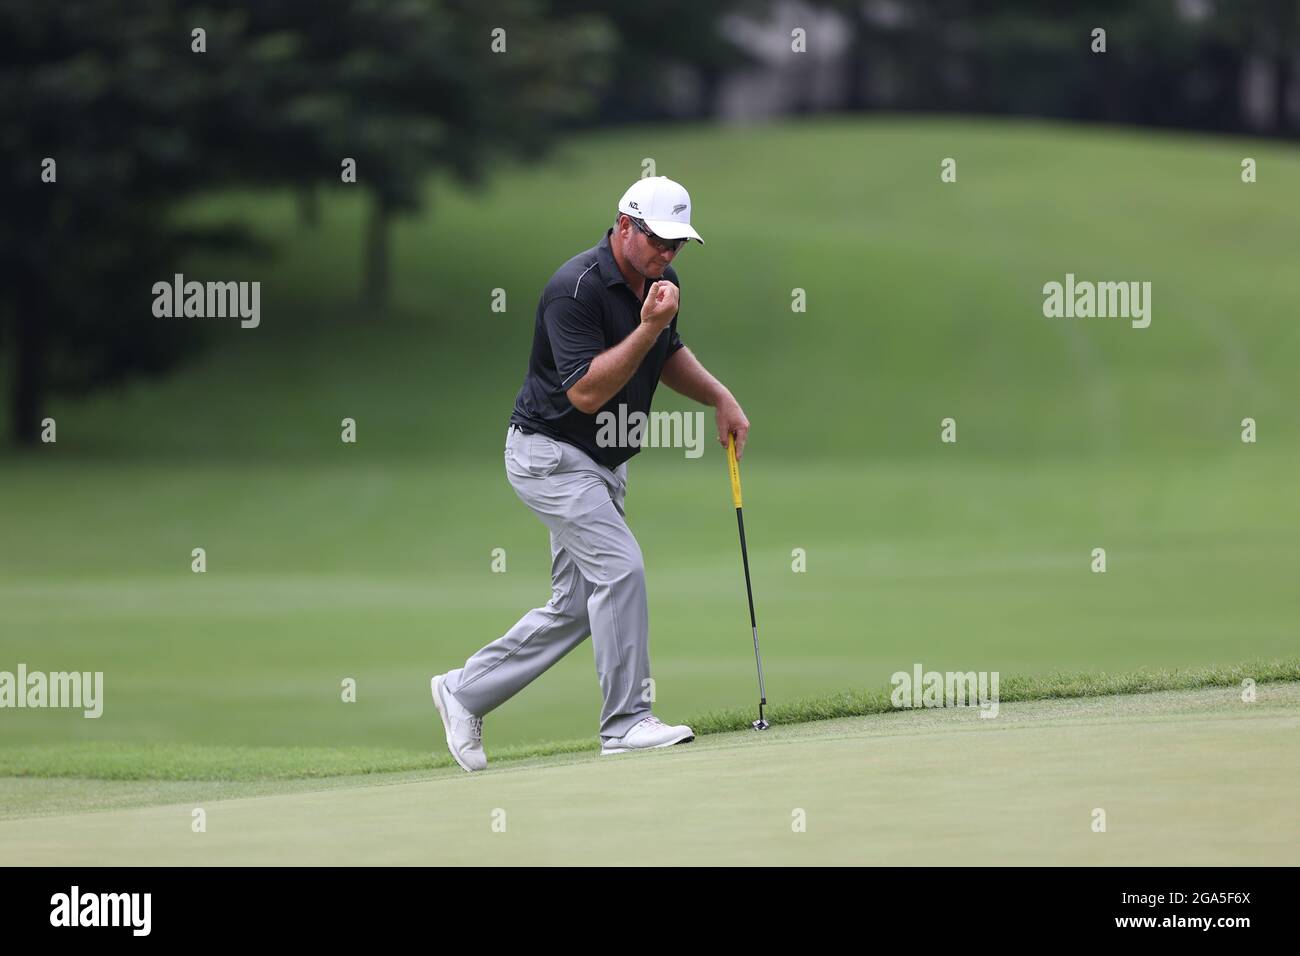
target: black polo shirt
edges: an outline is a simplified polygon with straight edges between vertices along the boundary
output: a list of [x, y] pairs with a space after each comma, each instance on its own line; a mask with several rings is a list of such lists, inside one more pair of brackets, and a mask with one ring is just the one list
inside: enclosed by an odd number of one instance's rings
[[[635, 447], [600, 447], [596, 442], [598, 414], [607, 411], [619, 416], [619, 404], [626, 404], [627, 417], [638, 411], [649, 415], [652, 398], [666, 360], [684, 345], [677, 333], [677, 315], [662, 332], [626, 385], [595, 413], [586, 414], [572, 406], [566, 391], [584, 376], [597, 355], [618, 344], [640, 325], [641, 304], [618, 268], [610, 246], [611, 227], [598, 245], [570, 259], [555, 272], [543, 291], [536, 312], [534, 337], [526, 376], [509, 422], [579, 447], [592, 458], [612, 470], [641, 450]], [[675, 270], [669, 265], [663, 277], [680, 287]]]

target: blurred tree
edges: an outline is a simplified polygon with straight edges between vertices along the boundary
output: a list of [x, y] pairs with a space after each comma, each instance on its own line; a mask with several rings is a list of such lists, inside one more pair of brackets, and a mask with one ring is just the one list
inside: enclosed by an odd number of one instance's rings
[[[848, 41], [842, 61], [843, 104], [849, 109], [933, 110], [1007, 113], [1216, 130], [1241, 130], [1247, 127], [1245, 84], [1247, 57], [1272, 66], [1272, 130], [1285, 135], [1297, 107], [1286, 99], [1295, 85], [1295, 66], [1300, 54], [1300, 2], [1296, 0], [1097, 0], [1085, 6], [1049, 6], [1030, 0], [808, 0], [841, 16]], [[1099, 26], [1107, 31], [1107, 52], [1090, 52], [1091, 31]]]
[[420, 208], [422, 187], [431, 169], [444, 169], [465, 185], [479, 185], [492, 155], [511, 155], [535, 160], [547, 149], [558, 126], [590, 113], [608, 76], [614, 35], [599, 16], [550, 17], [541, 0], [496, 0], [490, 5], [464, 0], [352, 0], [329, 16], [300, 16], [301, 3], [287, 16], [259, 3], [250, 25], [271, 36], [292, 35], [296, 44], [285, 52], [288, 62], [314, 79], [294, 89], [293, 115], [320, 132], [324, 180], [337, 183], [343, 156], [357, 160], [357, 182], [371, 197], [365, 238], [362, 300], [368, 307], [382, 311], [389, 296], [389, 231], [393, 217]]
[[[1300, 112], [1300, 103], [1291, 102], [1297, 95], [1297, 62], [1300, 58], [1300, 2], [1296, 0], [1239, 0], [1217, 5], [1209, 25], [1215, 39], [1220, 40], [1223, 45], [1240, 53], [1239, 62], [1252, 55], [1270, 67], [1272, 114], [1269, 125], [1277, 135], [1294, 136], [1296, 127], [1292, 117]], [[1244, 70], [1239, 69], [1240, 82], [1244, 82]]]
[[[773, 5], [771, 0], [664, 0], [651, 4], [623, 3], [606, 0], [548, 0], [554, 15], [565, 17], [601, 15], [609, 20], [616, 34], [618, 69], [601, 97], [596, 119], [603, 123], [626, 123], [684, 115], [696, 118], [710, 117], [716, 112], [718, 88], [727, 74], [755, 63], [753, 56], [732, 40], [724, 28], [726, 18], [734, 14], [763, 15]], [[674, 80], [693, 79], [693, 86], [676, 87]]]
[[[196, 324], [154, 318], [151, 284], [170, 277], [194, 248], [254, 249], [254, 238], [235, 222], [198, 230], [179, 222], [177, 204], [202, 192], [232, 187], [283, 188], [309, 193], [339, 181], [342, 158], [353, 157], [375, 211], [368, 231], [368, 293], [380, 306], [386, 296], [386, 227], [393, 214], [418, 207], [420, 184], [441, 169], [468, 183], [480, 182], [494, 154], [534, 155], [545, 147], [557, 123], [591, 108], [607, 67], [613, 36], [599, 18], [547, 19], [545, 6], [531, 0], [500, 0], [489, 14], [469, 0], [284, 0], [143, 4], [129, 0], [62, 0], [56, 4], [0, 0], [0, 149], [5, 177], [0, 252], [12, 276], [0, 292], [0, 345], [11, 354], [9, 419], [14, 440], [37, 443], [46, 399], [51, 392], [82, 392], [172, 367], [202, 345]], [[505, 28], [505, 53], [493, 53], [491, 29]], [[41, 179], [46, 156], [57, 162], [55, 181]], [[195, 52], [192, 30], [205, 30], [206, 52]]]

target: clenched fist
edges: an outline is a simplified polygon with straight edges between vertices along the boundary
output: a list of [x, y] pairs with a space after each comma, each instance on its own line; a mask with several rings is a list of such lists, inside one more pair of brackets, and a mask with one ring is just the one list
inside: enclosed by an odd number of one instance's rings
[[679, 290], [675, 284], [665, 279], [653, 283], [646, 296], [641, 309], [641, 322], [659, 331], [666, 327], [677, 313], [679, 304]]

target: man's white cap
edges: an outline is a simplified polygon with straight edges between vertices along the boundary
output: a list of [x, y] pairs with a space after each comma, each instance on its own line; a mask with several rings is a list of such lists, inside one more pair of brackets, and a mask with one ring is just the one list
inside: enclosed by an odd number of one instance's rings
[[618, 205], [618, 212], [643, 220], [654, 234], [665, 239], [693, 239], [703, 245], [704, 241], [690, 224], [691, 206], [690, 198], [685, 188], [678, 183], [662, 176], [641, 178], [625, 192]]

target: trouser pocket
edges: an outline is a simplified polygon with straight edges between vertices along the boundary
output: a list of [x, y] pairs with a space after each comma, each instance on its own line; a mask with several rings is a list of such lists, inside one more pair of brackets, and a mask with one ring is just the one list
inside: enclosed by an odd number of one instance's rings
[[561, 462], [562, 450], [560, 443], [540, 433], [517, 435], [514, 444], [507, 447], [507, 466], [512, 466], [517, 474], [539, 479], [548, 477], [555, 472]]

